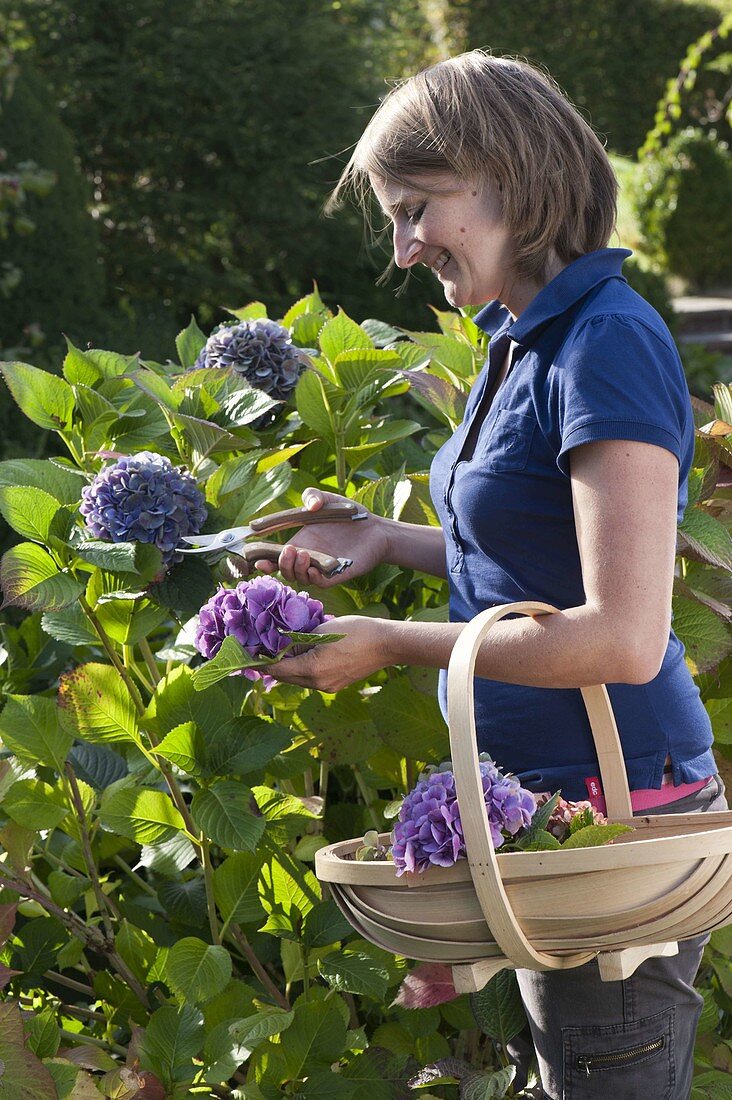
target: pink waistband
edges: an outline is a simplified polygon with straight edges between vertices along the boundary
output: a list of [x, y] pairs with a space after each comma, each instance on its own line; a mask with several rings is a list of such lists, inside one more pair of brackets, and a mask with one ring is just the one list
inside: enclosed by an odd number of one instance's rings
[[[670, 804], [699, 791], [709, 782], [710, 776], [695, 782], [674, 786], [670, 774], [667, 779], [664, 775], [664, 782], [660, 789], [643, 789], [631, 791], [631, 805], [635, 812], [643, 811]], [[601, 813], [606, 814], [606, 804], [603, 795], [592, 798], [592, 805]]]

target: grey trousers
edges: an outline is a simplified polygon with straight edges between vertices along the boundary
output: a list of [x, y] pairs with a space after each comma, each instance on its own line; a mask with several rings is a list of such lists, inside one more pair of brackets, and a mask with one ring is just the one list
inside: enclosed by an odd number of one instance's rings
[[[690, 1094], [695, 1033], [703, 1001], [692, 985], [708, 938], [707, 934], [679, 943], [679, 956], [646, 960], [628, 980], [602, 983], [596, 961], [571, 970], [542, 972], [517, 970], [517, 977], [528, 1019], [544, 1092], [537, 1094], [549, 1100], [688, 1100]], [[727, 809], [723, 782], [716, 775], [698, 792], [660, 809], [658, 813], [706, 812]], [[509, 1045], [507, 1052], [517, 1066], [517, 1082], [525, 1081], [528, 1065], [534, 1052], [529, 1036], [525, 1032]]]

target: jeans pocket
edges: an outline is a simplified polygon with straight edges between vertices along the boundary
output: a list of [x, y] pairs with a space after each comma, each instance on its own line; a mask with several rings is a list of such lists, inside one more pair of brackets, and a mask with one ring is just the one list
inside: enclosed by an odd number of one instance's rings
[[676, 1078], [674, 1052], [674, 1008], [627, 1024], [563, 1028], [563, 1100], [636, 1100], [640, 1097], [668, 1100], [672, 1097]]

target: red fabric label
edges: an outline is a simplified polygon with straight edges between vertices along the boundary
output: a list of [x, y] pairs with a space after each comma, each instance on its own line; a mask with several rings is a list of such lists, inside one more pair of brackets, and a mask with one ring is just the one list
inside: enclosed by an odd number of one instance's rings
[[602, 786], [599, 777], [587, 777], [585, 780], [585, 784], [587, 789], [589, 801], [593, 802], [603, 796]]

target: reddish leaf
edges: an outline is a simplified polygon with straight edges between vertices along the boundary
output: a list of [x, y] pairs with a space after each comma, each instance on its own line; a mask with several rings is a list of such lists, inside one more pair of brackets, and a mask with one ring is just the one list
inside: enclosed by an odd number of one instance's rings
[[403, 980], [393, 1004], [410, 1009], [430, 1007], [455, 999], [458, 995], [453, 982], [451, 966], [434, 963], [425, 963], [417, 966]]
[[6, 904], [0, 904], [0, 947], [4, 946], [9, 936], [12, 932], [14, 928], [18, 904], [17, 902]]
[[2, 964], [0, 964], [0, 990], [4, 989], [13, 977], [23, 972], [22, 971], [10, 969]]

